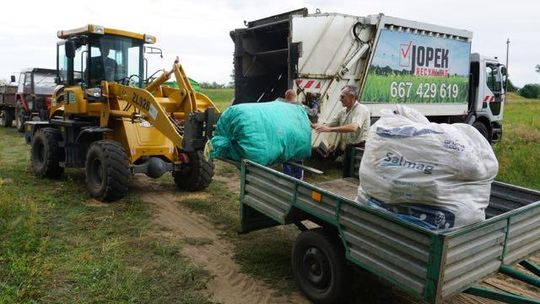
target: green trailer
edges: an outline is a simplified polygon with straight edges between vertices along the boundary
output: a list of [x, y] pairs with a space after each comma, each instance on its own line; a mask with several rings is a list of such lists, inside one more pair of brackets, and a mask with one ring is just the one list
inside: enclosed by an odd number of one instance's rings
[[[465, 292], [509, 303], [540, 303], [540, 299], [479, 287], [477, 283], [498, 271], [540, 288], [540, 267], [526, 260], [540, 250], [540, 192], [499, 182], [492, 183], [490, 204], [486, 211], [486, 221], [445, 232], [431, 231], [402, 220], [391, 214], [360, 205], [354, 201], [358, 186], [358, 170], [362, 154], [362, 149], [353, 149], [347, 154], [343, 178], [318, 184], [311, 184], [293, 178], [273, 169], [244, 159], [241, 164], [241, 187], [240, 200], [241, 234], [278, 225], [294, 224], [302, 230], [294, 244], [291, 260], [294, 276], [301, 290], [315, 303], [336, 303], [347, 284], [346, 272], [349, 264], [353, 264], [385, 280], [427, 303], [438, 303], [458, 293]], [[320, 226], [309, 230], [303, 223], [306, 219]], [[514, 266], [517, 262], [523, 265], [529, 272], [518, 271]]]

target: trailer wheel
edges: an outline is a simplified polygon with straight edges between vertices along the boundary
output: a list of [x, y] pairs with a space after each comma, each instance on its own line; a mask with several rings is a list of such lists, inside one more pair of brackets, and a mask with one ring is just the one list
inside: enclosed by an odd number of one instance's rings
[[478, 130], [482, 136], [488, 140], [488, 142], [492, 142], [491, 141], [489, 137], [489, 132], [486, 126], [481, 122], [477, 121], [475, 122], [474, 122], [472, 126]]
[[22, 105], [20, 101], [17, 101], [15, 111], [15, 116], [16, 128], [18, 132], [24, 132], [24, 125], [25, 121], [24, 116]]
[[124, 149], [120, 143], [112, 140], [100, 140], [91, 144], [87, 154], [85, 167], [86, 171], [86, 182], [91, 196], [97, 199], [105, 202], [109, 202], [117, 200], [123, 197], [127, 193], [130, 174], [128, 158]]
[[43, 128], [38, 130], [34, 136], [31, 143], [31, 157], [32, 167], [35, 175], [39, 177], [56, 178], [63, 174], [64, 168], [60, 166], [59, 162], [62, 157], [63, 151], [59, 148], [58, 143], [61, 139], [60, 133], [57, 129], [51, 128]]
[[214, 172], [214, 165], [212, 161], [206, 161], [201, 150], [196, 152], [188, 153], [190, 163], [184, 164], [181, 170], [172, 172], [173, 177], [178, 189], [190, 191], [198, 191], [206, 189], [211, 182]]
[[301, 232], [296, 240], [292, 250], [292, 268], [295, 279], [300, 288], [309, 299], [316, 303], [339, 303], [339, 301], [346, 291], [347, 284], [347, 268], [343, 246], [335, 234], [333, 234], [323, 228], [318, 228]]
[[10, 110], [6, 109], [0, 111], [0, 125], [7, 128], [12, 126], [13, 116], [12, 112]]

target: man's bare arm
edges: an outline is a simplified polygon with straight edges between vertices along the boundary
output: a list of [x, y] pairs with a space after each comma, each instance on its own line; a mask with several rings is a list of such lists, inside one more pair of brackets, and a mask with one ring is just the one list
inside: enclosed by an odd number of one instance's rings
[[345, 125], [341, 126], [337, 126], [331, 127], [325, 124], [315, 126], [315, 130], [320, 133], [323, 132], [330, 132], [345, 133], [356, 132], [359, 127], [357, 123], [352, 123]]

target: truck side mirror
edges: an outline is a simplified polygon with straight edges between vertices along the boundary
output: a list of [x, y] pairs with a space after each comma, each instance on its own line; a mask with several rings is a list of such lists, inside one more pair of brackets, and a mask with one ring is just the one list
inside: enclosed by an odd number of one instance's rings
[[16, 82], [16, 79], [14, 75], [13, 76], [12, 74], [10, 79], [12, 83]]
[[75, 46], [75, 42], [71, 40], [67, 40], [65, 43], [65, 51], [66, 57], [70, 58], [74, 58], [75, 56], [76, 47]]

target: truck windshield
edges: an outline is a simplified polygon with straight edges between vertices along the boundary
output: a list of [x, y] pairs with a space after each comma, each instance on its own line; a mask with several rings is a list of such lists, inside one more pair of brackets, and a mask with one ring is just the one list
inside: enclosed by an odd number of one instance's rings
[[35, 94], [42, 95], [52, 95], [53, 92], [56, 85], [55, 80], [55, 75], [54, 73], [48, 74], [43, 74], [35, 73], [34, 76], [34, 88]]
[[94, 87], [100, 84], [101, 80], [123, 82], [129, 78], [131, 84], [142, 86], [142, 48], [143, 42], [132, 38], [114, 36], [110, 35], [92, 37], [90, 43], [90, 47], [88, 64], [89, 76], [89, 87]]

